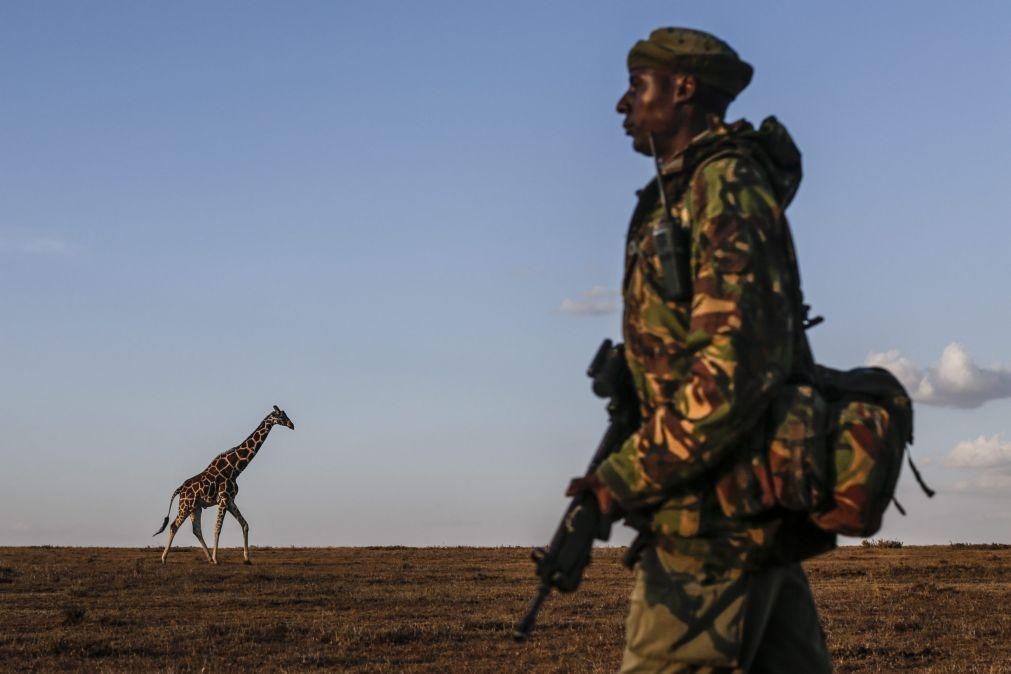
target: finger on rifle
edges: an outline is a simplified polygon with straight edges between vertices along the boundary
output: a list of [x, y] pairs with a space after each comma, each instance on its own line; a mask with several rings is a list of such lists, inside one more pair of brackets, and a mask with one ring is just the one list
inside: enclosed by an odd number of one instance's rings
[[565, 494], [568, 498], [574, 496], [588, 489], [588, 487], [585, 483], [585, 478], [581, 477], [578, 477], [571, 480], [566, 490]]

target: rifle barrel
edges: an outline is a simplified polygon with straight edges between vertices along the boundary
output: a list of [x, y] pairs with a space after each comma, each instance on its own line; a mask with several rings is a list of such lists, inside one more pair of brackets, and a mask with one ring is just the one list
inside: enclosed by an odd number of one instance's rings
[[546, 583], [542, 583], [539, 588], [538, 592], [528, 605], [527, 611], [521, 620], [519, 621], [514, 629], [513, 636], [515, 640], [522, 641], [526, 639], [536, 622], [537, 615], [542, 605], [550, 593], [551, 587]]

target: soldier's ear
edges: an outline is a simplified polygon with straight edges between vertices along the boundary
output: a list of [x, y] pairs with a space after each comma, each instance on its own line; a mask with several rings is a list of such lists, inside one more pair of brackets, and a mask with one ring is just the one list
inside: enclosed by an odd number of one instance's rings
[[698, 81], [694, 75], [688, 74], [678, 74], [673, 76], [672, 81], [672, 94], [674, 103], [682, 103], [691, 100], [696, 95]]

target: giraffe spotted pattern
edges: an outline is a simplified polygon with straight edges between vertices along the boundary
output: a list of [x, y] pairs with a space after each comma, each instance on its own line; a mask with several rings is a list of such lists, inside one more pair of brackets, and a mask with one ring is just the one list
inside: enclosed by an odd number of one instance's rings
[[[243, 554], [245, 563], [250, 563], [248, 541], [248, 524], [233, 501], [238, 493], [237, 477], [249, 464], [265, 441], [273, 425], [281, 425], [294, 430], [294, 425], [283, 410], [275, 405], [273, 409], [243, 443], [220, 454], [200, 473], [186, 480], [173, 494], [170, 500], [170, 513], [172, 500], [178, 495], [179, 501], [177, 516], [170, 526], [165, 548], [161, 559], [164, 564], [176, 532], [188, 517], [192, 518], [193, 531], [210, 563], [217, 564], [217, 553], [220, 531], [226, 511], [232, 514], [241, 526], [243, 534]], [[218, 506], [214, 535], [213, 551], [209, 551], [201, 532], [201, 515], [203, 508]], [[164, 523], [155, 536], [167, 527], [170, 519], [166, 516]]]

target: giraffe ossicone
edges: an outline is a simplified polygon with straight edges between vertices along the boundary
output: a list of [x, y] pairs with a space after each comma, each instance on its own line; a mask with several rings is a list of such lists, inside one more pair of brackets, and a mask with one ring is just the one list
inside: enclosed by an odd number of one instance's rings
[[[243, 535], [243, 551], [244, 563], [249, 564], [248, 525], [235, 504], [234, 499], [238, 492], [237, 478], [262, 446], [273, 426], [280, 425], [293, 430], [294, 424], [283, 410], [274, 404], [273, 409], [247, 438], [243, 443], [220, 454], [200, 473], [186, 480], [171, 496], [169, 506], [170, 515], [173, 500], [179, 495], [177, 516], [171, 525], [161, 560], [164, 565], [176, 532], [187, 517], [192, 517], [193, 532], [210, 563], [217, 564], [217, 555], [219, 535], [226, 511], [232, 514], [240, 525]], [[201, 533], [201, 514], [204, 507], [218, 506], [214, 537], [213, 551], [209, 551]], [[170, 518], [168, 514], [161, 527], [154, 535], [160, 534], [169, 524]]]

